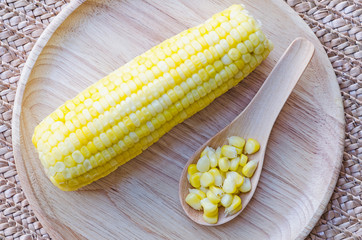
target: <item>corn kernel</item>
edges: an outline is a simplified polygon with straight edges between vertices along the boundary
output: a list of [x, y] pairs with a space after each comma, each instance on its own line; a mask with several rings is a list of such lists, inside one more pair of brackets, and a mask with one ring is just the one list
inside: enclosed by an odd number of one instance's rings
[[250, 178], [244, 178], [244, 182], [243, 183], [239, 188], [240, 192], [245, 193], [245, 192], [249, 192], [251, 189], [251, 182]]
[[190, 176], [197, 172], [198, 172], [196, 166], [196, 164], [190, 164], [188, 167], [188, 173]]
[[201, 191], [203, 190], [197, 189], [189, 189], [189, 193], [195, 193], [200, 199], [201, 200], [205, 198], [206, 198], [206, 196], [205, 192]]
[[229, 158], [223, 157], [219, 159], [218, 162], [219, 167], [221, 171], [225, 172], [229, 170], [230, 165], [230, 161], [227, 159]]
[[218, 213], [218, 208], [217, 204], [212, 203], [208, 198], [205, 198], [201, 200], [201, 205], [204, 211], [204, 214], [207, 216], [213, 216]]
[[210, 224], [216, 224], [218, 220], [218, 214], [216, 214], [213, 216], [207, 216], [204, 212], [203, 217], [203, 218], [205, 221], [206, 222]]
[[200, 183], [201, 173], [198, 172], [193, 174], [190, 177], [190, 183], [194, 188], [198, 188], [202, 185]]
[[237, 152], [235, 147], [228, 145], [223, 145], [221, 149], [221, 152], [224, 157], [230, 158], [230, 159], [238, 157], [237, 156]]
[[234, 171], [236, 171], [238, 169], [240, 160], [237, 156], [237, 158], [235, 158], [230, 161], [230, 165], [229, 170]]
[[214, 185], [216, 186], [220, 186], [218, 187], [222, 186], [222, 184], [223, 180], [221, 175], [218, 169], [217, 168], [213, 168], [208, 171], [208, 172], [212, 174], [214, 178]]
[[222, 198], [221, 199], [221, 205], [226, 208], [230, 206], [232, 203], [233, 199], [233, 195], [231, 194], [224, 194]]
[[201, 201], [201, 200], [197, 194], [193, 193], [189, 193], [186, 197], [185, 202], [194, 209], [196, 210], [200, 210], [202, 209], [200, 201]]
[[258, 161], [256, 160], [252, 160], [250, 161], [243, 167], [242, 172], [243, 175], [249, 178], [252, 177], [257, 167], [258, 163]]
[[223, 188], [222, 188], [225, 193], [235, 193], [236, 191], [236, 186], [235, 181], [231, 178], [226, 178], [223, 184]]
[[255, 139], [249, 138], [251, 139], [248, 139], [245, 145], [245, 153], [248, 154], [252, 154], [258, 152], [260, 148], [260, 144]]
[[226, 175], [227, 178], [231, 178], [234, 181], [237, 188], [241, 186], [242, 185], [244, 181], [244, 177], [238, 173], [233, 171], [229, 172]]
[[208, 189], [207, 195], [206, 193], [208, 200], [209, 198], [210, 202], [215, 203], [213, 204], [218, 204], [220, 201], [220, 197], [216, 195], [213, 191], [209, 190]]
[[233, 146], [237, 148], [243, 149], [243, 148], [245, 144], [245, 139], [242, 138], [237, 136], [232, 136], [228, 138], [228, 141], [229, 145]]
[[240, 159], [240, 163], [239, 161], [240, 166], [243, 166], [241, 167], [245, 166], [248, 160], [248, 157], [246, 155], [242, 154], [241, 154]]
[[241, 210], [242, 206], [240, 197], [238, 195], [234, 195], [233, 200], [230, 206], [226, 208], [225, 209], [225, 214], [228, 215], [232, 215], [236, 213]]
[[225, 194], [223, 190], [219, 187], [214, 186], [210, 186], [210, 188], [209, 188], [214, 194], [220, 198], [223, 197], [224, 193]]
[[201, 157], [198, 161], [196, 167], [197, 165], [197, 170], [201, 172], [207, 172], [210, 168], [210, 162], [209, 158], [205, 155]]
[[204, 174], [203, 172], [200, 179], [200, 183], [202, 187], [208, 187], [214, 183], [214, 178], [212, 174], [208, 172], [204, 172]]

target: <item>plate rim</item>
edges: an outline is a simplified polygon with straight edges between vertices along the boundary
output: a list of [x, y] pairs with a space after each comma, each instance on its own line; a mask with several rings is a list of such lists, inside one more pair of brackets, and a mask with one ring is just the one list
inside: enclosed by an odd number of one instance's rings
[[[11, 127], [13, 151], [16, 169], [20, 169], [26, 171], [21, 151], [21, 146], [20, 119], [21, 115], [23, 98], [26, 85], [37, 61], [44, 48], [58, 28], [73, 12], [87, 0], [72, 0], [53, 20], [45, 29], [33, 47], [27, 59], [22, 71], [17, 87], [13, 110]], [[340, 143], [340, 156], [337, 156], [340, 160], [338, 167], [336, 166], [333, 172], [333, 176], [327, 188], [326, 193], [315, 211], [311, 216], [310, 220], [300, 232], [295, 239], [304, 239], [311, 231], [321, 217], [330, 200], [336, 185], [343, 159], [344, 145]], [[37, 207], [32, 208], [43, 227], [51, 237], [61, 237], [60, 234], [48, 225], [47, 217], [43, 215], [37, 202], [34, 192], [25, 192], [23, 187], [22, 189], [30, 204]], [[285, 4], [291, 14], [294, 14], [299, 17], [300, 22], [304, 24], [313, 38], [318, 42], [319, 47], [323, 48], [323, 46], [312, 30], [298, 14], [284, 1], [276, 0], [271, 1], [275, 4]], [[339, 103], [341, 107], [336, 115], [341, 115], [339, 120], [343, 123], [342, 130], [345, 126], [344, 111], [342, 97], [339, 98]], [[23, 174], [18, 174], [21, 186], [27, 186], [27, 188], [32, 189], [31, 183], [29, 183]], [[336, 76], [332, 66], [329, 61], [329, 68], [333, 73], [333, 81], [338, 84]], [[339, 140], [344, 140], [344, 134], [341, 135]], [[323, 50], [323, 55], [328, 58], [327, 53]], [[85, 236], [74, 236], [80, 239]], [[280, 1], [280, 3], [274, 3]]]

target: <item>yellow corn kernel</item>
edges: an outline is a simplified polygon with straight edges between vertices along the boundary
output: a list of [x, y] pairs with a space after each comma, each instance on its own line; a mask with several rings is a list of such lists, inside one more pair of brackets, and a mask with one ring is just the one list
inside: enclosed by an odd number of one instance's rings
[[217, 168], [213, 168], [208, 171], [208, 172], [212, 174], [214, 178], [214, 185], [217, 186], [221, 187], [222, 185], [223, 180], [219, 170]]
[[242, 138], [237, 136], [232, 136], [228, 138], [228, 141], [229, 145], [233, 146], [240, 149], [244, 149], [243, 148], [245, 144], [245, 139]]
[[251, 154], [255, 153], [260, 150], [260, 145], [257, 140], [251, 138], [249, 139], [248, 139], [245, 145], [245, 150], [244, 150], [246, 154]]
[[218, 214], [218, 208], [217, 204], [212, 203], [208, 198], [205, 198], [201, 200], [201, 205], [203, 209], [205, 215], [210, 217]]
[[246, 155], [242, 154], [241, 154], [240, 159], [240, 163], [239, 161], [240, 166], [243, 166], [241, 167], [245, 166], [248, 160], [248, 157]]
[[244, 177], [238, 173], [233, 171], [230, 171], [232, 172], [228, 172], [226, 175], [226, 178], [230, 178], [234, 180], [232, 181], [234, 181], [237, 188], [241, 186], [242, 185], [244, 181]]
[[208, 172], [203, 172], [201, 176], [200, 181], [201, 186], [206, 188], [207, 187], [208, 187], [214, 183], [214, 178], [212, 174]]
[[224, 172], [228, 171], [230, 166], [230, 161], [227, 159], [229, 158], [223, 157], [218, 160], [219, 169]]
[[251, 189], [251, 182], [250, 178], [244, 178], [244, 182], [243, 183], [239, 188], [240, 192], [245, 193], [245, 192], [249, 192]]
[[200, 201], [201, 201], [201, 200], [197, 194], [193, 193], [189, 193], [186, 197], [185, 202], [194, 209], [196, 210], [200, 210], [202, 209]]
[[190, 164], [188, 167], [188, 173], [190, 176], [199, 171], [197, 169], [196, 167], [196, 164]]
[[207, 146], [202, 152], [200, 155], [200, 158], [206, 155], [207, 157], [207, 154], [210, 150], [211, 149]]
[[206, 193], [208, 199], [212, 202], [212, 203], [217, 204], [220, 202], [220, 197], [216, 195], [213, 191], [209, 190], [208, 189], [207, 195]]
[[210, 189], [214, 194], [217, 194], [215, 195], [221, 198], [224, 194], [224, 191], [219, 187], [214, 186], [210, 186], [209, 190]]
[[258, 163], [258, 161], [256, 160], [252, 160], [250, 161], [243, 167], [242, 172], [243, 175], [249, 178], [252, 177], [257, 167]]
[[210, 168], [210, 161], [208, 157], [206, 156], [208, 155], [205, 155], [201, 157], [198, 161], [196, 165], [197, 166], [197, 170], [200, 172], [207, 172]]
[[218, 162], [218, 158], [216, 158], [215, 150], [211, 148], [210, 149], [210, 150], [207, 155], [209, 159], [210, 163], [210, 167], [213, 168], [217, 167]]
[[236, 158], [237, 157], [237, 153], [236, 148], [230, 145], [223, 145], [221, 149], [222, 156], [232, 159], [232, 158]]
[[234, 195], [233, 200], [230, 206], [226, 208], [225, 209], [225, 214], [228, 215], [232, 215], [236, 213], [241, 210], [242, 206], [240, 197], [238, 195]]
[[221, 147], [218, 147], [215, 151], [216, 158], [219, 159], [221, 158]]
[[222, 188], [225, 193], [235, 193], [236, 191], [236, 185], [235, 181], [231, 178], [226, 178], [223, 184], [223, 188]]
[[238, 169], [240, 160], [237, 156], [236, 158], [235, 158], [230, 161], [230, 165], [229, 170], [232, 171], [236, 171]]
[[203, 219], [206, 220], [204, 221], [210, 224], [216, 224], [218, 220], [218, 214], [216, 214], [213, 216], [206, 216], [208, 215], [204, 213], [203, 215]]
[[226, 208], [230, 206], [232, 203], [233, 199], [233, 195], [231, 194], [224, 194], [222, 198], [221, 199], [221, 205]]
[[199, 189], [189, 189], [189, 193], [195, 193], [201, 200], [205, 198], [206, 198], [206, 194], [202, 191]]
[[200, 183], [201, 173], [197, 172], [190, 176], [190, 183], [194, 188], [198, 188], [202, 185]]

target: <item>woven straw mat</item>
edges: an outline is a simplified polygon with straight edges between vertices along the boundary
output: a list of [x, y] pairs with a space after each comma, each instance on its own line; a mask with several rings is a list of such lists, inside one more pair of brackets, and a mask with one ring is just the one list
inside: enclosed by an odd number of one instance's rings
[[[362, 124], [362, 74], [361, 70], [362, 60], [362, 0], [327, 0], [323, 1], [309, 0], [286, 0], [287, 4], [295, 10], [311, 28], [320, 41], [328, 55], [338, 80], [344, 104], [346, 126], [345, 131], [345, 145], [343, 162], [336, 187], [327, 208], [307, 239], [362, 239]], [[12, 112], [17, 85], [21, 71], [34, 44], [46, 27], [67, 4], [71, 0], [0, 0], [0, 57], [1, 61], [0, 74], [0, 239], [49, 239], [48, 235], [32, 210], [23, 192], [18, 178], [13, 156], [11, 129]]]

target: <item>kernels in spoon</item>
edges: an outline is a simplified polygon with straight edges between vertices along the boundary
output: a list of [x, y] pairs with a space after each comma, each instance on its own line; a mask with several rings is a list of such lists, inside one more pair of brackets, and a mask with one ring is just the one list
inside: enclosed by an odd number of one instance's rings
[[251, 139], [248, 139], [245, 145], [245, 153], [248, 154], [252, 154], [258, 152], [260, 148], [260, 144], [255, 139], [249, 138]]
[[223, 157], [219, 159], [218, 162], [219, 167], [221, 171], [225, 172], [228, 171], [230, 166], [230, 163], [228, 159], [229, 158]]
[[201, 200], [197, 194], [193, 193], [189, 193], [186, 197], [185, 202], [186, 200], [186, 203], [194, 209], [196, 210], [200, 210], [202, 209], [201, 204]]
[[217, 160], [218, 159], [222, 158], [221, 157], [221, 147], [218, 147], [215, 152]]
[[232, 159], [232, 158], [236, 158], [237, 156], [237, 152], [235, 147], [228, 145], [224, 145], [223, 147], [222, 145], [221, 152], [224, 157], [226, 157]]
[[257, 167], [258, 163], [258, 161], [257, 160], [253, 160], [251, 161], [250, 161], [243, 167], [242, 172], [243, 175], [249, 178], [252, 177]]
[[226, 208], [230, 206], [232, 203], [233, 199], [233, 195], [231, 194], [224, 194], [222, 198], [221, 199], [221, 205]]
[[250, 178], [244, 178], [244, 182], [243, 183], [239, 188], [240, 192], [245, 193], [250, 191], [251, 189], [251, 183]]
[[230, 165], [229, 170], [234, 171], [236, 171], [238, 169], [240, 161], [239, 157], [237, 157], [235, 158], [230, 161]]
[[210, 168], [210, 161], [208, 157], [206, 156], [208, 155], [205, 155], [201, 157], [198, 161], [196, 167], [197, 165], [197, 170], [201, 172], [207, 172]]
[[200, 180], [200, 183], [202, 187], [208, 187], [214, 183], [214, 179], [213, 175], [209, 172], [206, 172], [202, 173]]

